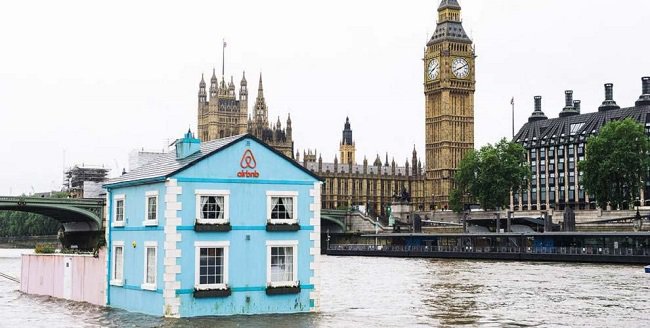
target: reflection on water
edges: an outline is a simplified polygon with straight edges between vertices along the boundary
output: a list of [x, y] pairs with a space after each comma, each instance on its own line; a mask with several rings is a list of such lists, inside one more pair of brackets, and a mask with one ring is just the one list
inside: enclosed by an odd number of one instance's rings
[[[351, 257], [325, 257], [322, 264], [322, 312], [318, 314], [215, 317], [184, 319], [166, 319], [39, 296], [21, 294], [16, 283], [0, 278], [0, 327], [215, 327], [367, 327], [494, 326], [542, 326], [645, 327], [650, 317], [650, 274], [644, 274], [642, 266], [625, 266], [582, 264], [495, 262], [484, 261]], [[20, 270], [19, 251], [0, 249], [0, 272], [19, 276]]]

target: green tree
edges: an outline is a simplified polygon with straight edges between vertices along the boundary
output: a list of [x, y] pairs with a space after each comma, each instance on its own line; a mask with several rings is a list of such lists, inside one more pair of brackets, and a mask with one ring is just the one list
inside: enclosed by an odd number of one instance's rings
[[605, 208], [608, 202], [615, 208], [619, 208], [624, 204], [629, 204], [638, 196], [642, 181], [646, 178], [650, 164], [648, 152], [650, 148], [650, 139], [646, 136], [643, 125], [630, 118], [622, 120], [612, 121], [606, 124], [600, 129], [598, 134], [590, 137], [587, 142], [586, 153], [586, 159], [579, 163], [579, 168], [583, 173], [582, 181], [587, 192], [594, 197], [601, 208]]
[[[477, 200], [483, 209], [500, 209], [509, 204], [510, 191], [518, 192], [530, 174], [526, 165], [524, 148], [517, 143], [509, 142], [504, 138], [494, 145], [488, 144], [477, 151], [471, 151], [461, 160], [459, 168], [454, 177], [456, 188], [452, 191], [451, 198], [454, 202], [462, 201], [463, 195], [468, 194]], [[460, 204], [451, 204], [456, 208]]]

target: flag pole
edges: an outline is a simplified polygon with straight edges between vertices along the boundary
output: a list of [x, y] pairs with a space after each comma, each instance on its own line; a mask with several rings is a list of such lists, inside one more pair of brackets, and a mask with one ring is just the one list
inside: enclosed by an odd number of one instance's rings
[[513, 96], [511, 100], [512, 112], [512, 139], [514, 140], [514, 109], [514, 98]]
[[222, 56], [222, 76], [226, 75], [225, 74], [225, 51], [226, 43], [225, 39], [223, 39]]

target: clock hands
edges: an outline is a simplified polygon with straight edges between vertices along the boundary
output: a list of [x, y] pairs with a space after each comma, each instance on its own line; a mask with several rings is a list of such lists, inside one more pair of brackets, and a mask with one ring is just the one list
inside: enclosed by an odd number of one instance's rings
[[455, 72], [463, 68], [468, 66], [468, 64], [464, 64], [464, 65], [455, 69], [454, 68], [454, 72]]

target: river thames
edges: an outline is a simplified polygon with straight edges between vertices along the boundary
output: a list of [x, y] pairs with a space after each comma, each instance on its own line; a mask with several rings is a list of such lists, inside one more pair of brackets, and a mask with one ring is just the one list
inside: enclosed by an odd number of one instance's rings
[[[567, 327], [585, 326], [594, 327], [648, 327], [650, 323], [650, 274], [644, 274], [643, 266], [516, 262], [322, 256], [322, 272], [321, 313], [314, 314], [215, 317], [184, 319], [166, 319], [39, 296], [25, 295], [19, 292], [17, 283], [0, 277], [0, 327], [215, 327], [373, 327], [502, 326]], [[0, 272], [20, 276], [20, 250], [0, 249]]]

